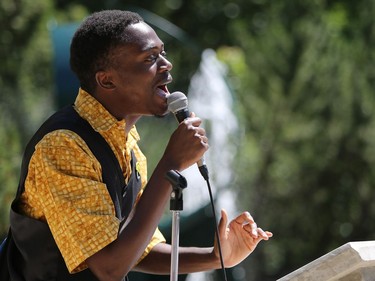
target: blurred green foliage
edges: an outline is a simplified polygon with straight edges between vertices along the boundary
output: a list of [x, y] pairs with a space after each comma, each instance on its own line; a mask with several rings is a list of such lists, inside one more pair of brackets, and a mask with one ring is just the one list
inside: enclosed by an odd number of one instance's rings
[[22, 151], [36, 123], [46, 111], [51, 111], [49, 104], [52, 84], [49, 65], [51, 54], [49, 44], [48, 32], [43, 24], [51, 8], [49, 1], [38, 0], [34, 1], [0, 1], [0, 54], [1, 58], [0, 77], [0, 165], [0, 178], [2, 186], [0, 190], [0, 233], [4, 234], [7, 228], [8, 223], [9, 205], [14, 195], [17, 185]]
[[[199, 63], [201, 51], [207, 47], [217, 50], [219, 58], [228, 65], [228, 79], [233, 89], [241, 131], [236, 158], [236, 177], [231, 188], [238, 193], [239, 209], [248, 209], [261, 226], [274, 232], [275, 237], [267, 243], [261, 243], [255, 252], [240, 265], [247, 272], [234, 280], [274, 280], [349, 241], [373, 240], [375, 235], [375, 206], [372, 202], [375, 182], [375, 120], [374, 115], [375, 93], [375, 21], [375, 2], [370, 0], [323, 1], [217, 0], [114, 1], [64, 0], [0, 1], [0, 54], [2, 61], [0, 72], [0, 178], [2, 185], [0, 189], [0, 233], [5, 233], [8, 223], [8, 209], [15, 190], [23, 147], [32, 133], [45, 117], [54, 110], [52, 55], [48, 25], [51, 21], [64, 22], [79, 20], [87, 13], [106, 8], [132, 9], [153, 20], [159, 16], [174, 24], [177, 37], [165, 32], [166, 22], [154, 27], [165, 43], [169, 58], [174, 64], [173, 74], [175, 81], [169, 90], [187, 91], [188, 83]], [[146, 119], [140, 122], [143, 148], [152, 168], [161, 154], [174, 125], [167, 120], [159, 137], [153, 129], [160, 120]]]
[[251, 210], [258, 221], [274, 231], [275, 238], [250, 258], [252, 265], [264, 272], [259, 276], [266, 276], [273, 280], [347, 242], [361, 240], [374, 240], [375, 228], [371, 223], [375, 210], [371, 202], [374, 195], [375, 172], [374, 165], [374, 105], [375, 73], [371, 64], [374, 60], [375, 50], [375, 24], [369, 15], [374, 12], [374, 5], [368, 1], [360, 1], [354, 8], [351, 2], [294, 1], [288, 4], [284, 2], [270, 3], [261, 13], [262, 25], [246, 25], [239, 21], [233, 25], [243, 25], [234, 32], [238, 40], [234, 47], [219, 49], [219, 56], [230, 66], [233, 83], [236, 87], [238, 111], [242, 121], [243, 138], [239, 147], [238, 176], [235, 187], [239, 187], [240, 201]]

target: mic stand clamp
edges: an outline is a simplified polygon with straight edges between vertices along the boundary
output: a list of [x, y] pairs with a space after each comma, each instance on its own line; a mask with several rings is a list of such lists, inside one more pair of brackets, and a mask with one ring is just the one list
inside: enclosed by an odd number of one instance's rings
[[183, 210], [183, 191], [187, 186], [187, 182], [184, 176], [181, 175], [178, 171], [174, 170], [169, 170], [166, 175], [167, 180], [172, 184], [172, 191], [170, 197], [170, 210], [173, 214], [172, 221], [172, 240], [171, 247], [172, 245], [171, 260], [170, 277], [170, 281], [178, 281], [178, 258], [179, 236], [179, 231], [180, 211]]

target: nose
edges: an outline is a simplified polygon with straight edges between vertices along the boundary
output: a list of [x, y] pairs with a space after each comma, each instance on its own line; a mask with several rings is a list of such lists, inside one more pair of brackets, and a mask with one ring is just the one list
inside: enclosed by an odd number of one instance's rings
[[164, 56], [160, 56], [159, 66], [159, 70], [162, 72], [166, 71], [170, 71], [173, 67], [172, 63], [165, 57]]

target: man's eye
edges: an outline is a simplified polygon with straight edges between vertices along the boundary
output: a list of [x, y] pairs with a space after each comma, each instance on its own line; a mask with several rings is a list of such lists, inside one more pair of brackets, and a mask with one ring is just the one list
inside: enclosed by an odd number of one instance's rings
[[157, 60], [158, 56], [154, 55], [150, 55], [146, 60], [147, 61], [152, 62]]
[[145, 60], [149, 62], [155, 62], [161, 55], [164, 59], [167, 55], [167, 53], [165, 51], [163, 51], [159, 54], [151, 55]]

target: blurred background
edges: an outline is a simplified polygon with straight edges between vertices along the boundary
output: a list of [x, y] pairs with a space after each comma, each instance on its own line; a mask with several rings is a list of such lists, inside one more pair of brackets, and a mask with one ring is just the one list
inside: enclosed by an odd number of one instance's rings
[[[352, 241], [375, 240], [375, 205], [372, 200], [375, 193], [375, 16], [375, 0], [310, 0], [279, 1], [263, 0], [171, 0], [138, 1], [102, 0], [0, 0], [0, 237], [5, 237], [9, 224], [9, 206], [16, 191], [23, 150], [30, 137], [48, 115], [68, 103], [72, 103], [77, 92], [77, 82], [69, 71], [67, 50], [72, 33], [83, 18], [94, 11], [105, 9], [128, 9], [139, 13], [156, 31], [165, 44], [169, 59], [174, 65], [172, 72], [174, 79], [168, 90], [188, 93], [191, 109], [204, 118], [208, 134], [213, 139], [211, 163], [222, 164], [210, 166], [214, 185], [217, 211], [227, 204], [232, 211], [249, 210], [260, 226], [273, 232], [275, 237], [271, 241], [260, 243], [256, 251], [238, 266], [228, 271], [228, 280], [275, 280], [345, 243]], [[205, 200], [195, 205], [197, 199], [206, 196], [205, 186], [194, 187], [194, 180], [187, 175], [189, 187], [185, 192], [187, 199], [187, 213], [181, 222], [181, 245], [211, 245], [213, 237], [212, 214]], [[144, 117], [137, 126], [142, 139], [140, 145], [148, 157], [150, 173], [161, 155], [171, 133], [177, 124], [172, 115], [162, 121]], [[214, 271], [198, 277], [181, 276], [179, 280], [222, 280], [221, 271]], [[167, 205], [165, 218], [160, 226], [167, 237], [171, 218]], [[138, 275], [133, 280], [169, 280], [169, 277]]]

